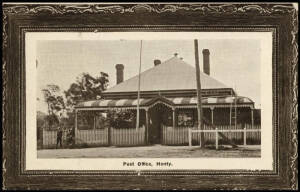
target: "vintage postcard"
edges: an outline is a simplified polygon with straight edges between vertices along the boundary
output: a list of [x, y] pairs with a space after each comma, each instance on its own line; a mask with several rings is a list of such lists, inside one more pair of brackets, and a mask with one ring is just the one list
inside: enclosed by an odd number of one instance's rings
[[26, 50], [26, 78], [27, 115], [26, 138], [26, 169], [31, 170], [47, 169], [54, 170], [161, 170], [212, 169], [269, 170], [273, 168], [272, 149], [273, 138], [272, 131], [272, 32], [50, 32], [44, 33], [32, 32], [25, 35]]
[[2, 189], [17, 190], [121, 190], [265, 190], [298, 190], [298, 3], [292, 3], [129, 3], [3, 3], [2, 109], [2, 151]]

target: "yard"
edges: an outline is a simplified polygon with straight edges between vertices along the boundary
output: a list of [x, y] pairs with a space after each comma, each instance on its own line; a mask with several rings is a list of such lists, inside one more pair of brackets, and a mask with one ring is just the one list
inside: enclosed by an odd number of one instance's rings
[[219, 150], [215, 150], [214, 146], [209, 146], [204, 149], [200, 149], [199, 146], [171, 146], [155, 145], [153, 146], [129, 147], [100, 147], [94, 148], [72, 149], [50, 149], [38, 150], [37, 154], [38, 158], [197, 158], [201, 157], [222, 158], [232, 158], [261, 157], [261, 152], [260, 145], [256, 145], [240, 146], [234, 149], [229, 146], [219, 146]]

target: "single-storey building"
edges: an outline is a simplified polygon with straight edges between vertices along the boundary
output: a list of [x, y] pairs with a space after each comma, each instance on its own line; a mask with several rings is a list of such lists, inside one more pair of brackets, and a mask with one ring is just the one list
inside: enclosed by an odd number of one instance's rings
[[[96, 114], [93, 125], [86, 125], [92, 130], [98, 130], [100, 133], [92, 133], [103, 139], [102, 144], [113, 145], [161, 144], [187, 144], [187, 140], [188, 128], [197, 128], [197, 108], [196, 75], [195, 68], [191, 65], [187, 64], [183, 59], [178, 57], [175, 53], [173, 57], [163, 62], [159, 60], [154, 60], [153, 67], [145, 71], [140, 74], [140, 97], [139, 101], [140, 115], [140, 129], [135, 129], [135, 118], [127, 119], [132, 122], [125, 127], [117, 129], [108, 124], [107, 127], [99, 127], [100, 125]], [[210, 76], [210, 53], [208, 49], [203, 49], [203, 72], [200, 71], [203, 114], [204, 118], [212, 124], [221, 128], [249, 128], [260, 127], [260, 115], [254, 107], [254, 103], [250, 98], [243, 96], [238, 96], [233, 88], [230, 87]], [[83, 136], [81, 132], [88, 130], [81, 130], [81, 126], [78, 113], [83, 112], [87, 112], [91, 111], [95, 114], [105, 112], [112, 110], [130, 111], [136, 115], [138, 101], [137, 96], [139, 77], [138, 75], [124, 81], [124, 70], [126, 70], [123, 64], [116, 64], [116, 70], [117, 84], [103, 92], [102, 99], [90, 101], [85, 101], [78, 104], [75, 109], [76, 113], [75, 117], [75, 137], [79, 140], [89, 141], [88, 136]], [[236, 137], [241, 138], [240, 134], [233, 134], [232, 138]], [[93, 143], [97, 143], [97, 136], [95, 136]], [[209, 130], [209, 125], [204, 128]]]

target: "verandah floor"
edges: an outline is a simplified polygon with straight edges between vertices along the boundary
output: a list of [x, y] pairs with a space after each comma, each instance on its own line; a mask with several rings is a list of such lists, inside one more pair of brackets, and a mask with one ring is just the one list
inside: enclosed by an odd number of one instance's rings
[[73, 149], [50, 149], [38, 150], [37, 154], [38, 158], [187, 158], [208, 157], [231, 158], [259, 157], [261, 156], [261, 152], [260, 145], [256, 145], [240, 146], [239, 148], [233, 149], [226, 145], [224, 150], [216, 150], [212, 147], [210, 148], [200, 149], [199, 146], [171, 146], [155, 145], [153, 146], [129, 147], [99, 147], [95, 148]]

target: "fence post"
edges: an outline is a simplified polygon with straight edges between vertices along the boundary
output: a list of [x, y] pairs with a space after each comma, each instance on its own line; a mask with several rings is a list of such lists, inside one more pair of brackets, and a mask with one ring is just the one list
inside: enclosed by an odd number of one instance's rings
[[44, 149], [44, 139], [45, 135], [44, 137], [45, 133], [44, 128], [42, 128], [42, 143], [41, 141], [42, 145], [41, 143], [42, 149]]
[[215, 138], [216, 136], [216, 150], [218, 150], [218, 128], [214, 129], [216, 130], [215, 136], [216, 134]]
[[190, 148], [192, 146], [191, 139], [192, 141], [191, 134], [191, 128], [188, 129], [188, 136], [189, 144]]
[[108, 140], [107, 142], [108, 146], [111, 146], [112, 142], [113, 132], [112, 126], [111, 128], [110, 123], [107, 130], [107, 134]]
[[246, 126], [244, 129], [244, 146], [246, 146], [246, 132], [247, 134], [246, 130]]
[[254, 112], [253, 114], [254, 110], [252, 106], [251, 108], [251, 129], [255, 128], [254, 127]]

